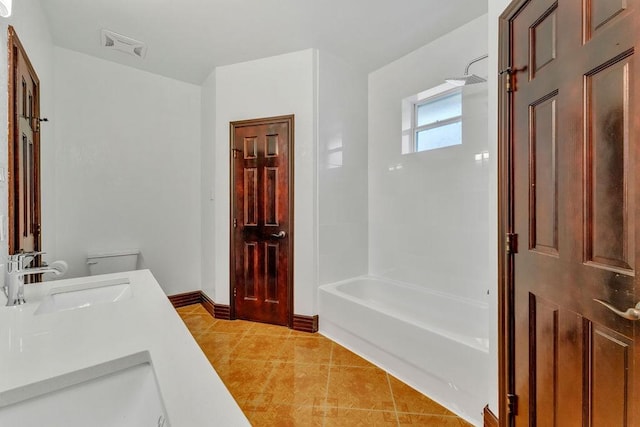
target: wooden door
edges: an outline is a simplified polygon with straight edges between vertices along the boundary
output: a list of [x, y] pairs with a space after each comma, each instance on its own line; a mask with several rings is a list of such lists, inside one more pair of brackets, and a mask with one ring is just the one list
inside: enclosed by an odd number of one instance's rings
[[271, 118], [231, 123], [232, 151], [231, 161], [232, 165], [232, 212], [231, 239], [232, 317], [287, 326], [292, 326], [292, 291], [293, 242], [292, 238], [293, 200], [293, 116]]
[[[640, 426], [640, 322], [624, 318], [595, 300], [603, 300], [624, 311], [640, 302], [638, 278], [640, 239], [639, 169], [640, 165], [640, 100], [638, 88], [640, 36], [640, 0], [517, 0], [503, 15], [502, 33], [505, 75], [511, 86], [505, 88], [505, 151], [508, 162], [502, 179], [507, 181], [507, 209], [501, 213], [509, 235], [509, 253], [504, 268], [507, 297], [506, 311], [511, 314], [511, 328], [505, 330], [506, 353], [512, 356], [508, 385], [513, 411], [510, 422], [518, 426]], [[628, 312], [633, 319], [639, 313]]]
[[9, 137], [8, 151], [9, 155], [8, 170], [9, 194], [9, 253], [27, 252], [40, 250], [40, 116], [39, 106], [40, 84], [35, 71], [13, 28], [9, 27]]

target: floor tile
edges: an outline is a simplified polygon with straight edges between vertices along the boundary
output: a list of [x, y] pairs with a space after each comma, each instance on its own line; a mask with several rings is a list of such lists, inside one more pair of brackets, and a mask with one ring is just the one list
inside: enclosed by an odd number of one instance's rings
[[183, 314], [193, 313], [199, 311], [201, 307], [203, 309], [205, 308], [200, 304], [193, 304], [191, 305], [185, 306], [177, 308], [176, 309], [177, 312], [182, 315]]
[[254, 327], [253, 323], [241, 320], [226, 320], [216, 319], [218, 320], [215, 326], [215, 332], [241, 333], [245, 333]]
[[442, 415], [456, 415], [443, 407], [426, 396], [407, 385], [389, 374], [389, 379], [397, 411], [407, 413]]
[[272, 402], [279, 404], [285, 404], [304, 405], [311, 406], [320, 404], [324, 406], [324, 400], [327, 394], [327, 385], [329, 373], [329, 367], [326, 365], [302, 364], [284, 363], [281, 362], [274, 366], [273, 372], [265, 387], [264, 392], [273, 395]]
[[213, 315], [207, 311], [203, 305], [199, 304], [194, 304], [186, 307], [192, 307], [192, 313], [197, 314], [208, 315], [213, 318]]
[[343, 347], [336, 343], [333, 343], [332, 365], [348, 366], [369, 367], [375, 366], [366, 360], [347, 349]]
[[298, 337], [316, 338], [321, 339], [328, 339], [319, 333], [315, 333], [293, 330], [292, 328], [291, 332], [291, 336]]
[[200, 347], [212, 364], [215, 364], [217, 360], [226, 357], [228, 358], [232, 351], [238, 344], [242, 338], [242, 334], [232, 333], [224, 333], [212, 332], [210, 328], [209, 330], [195, 337]]
[[181, 315], [181, 317], [188, 329], [194, 334], [202, 333], [210, 328], [213, 324], [217, 322], [210, 314], [186, 313]]
[[323, 426], [324, 416], [324, 412], [322, 409], [306, 406], [284, 405], [274, 405], [262, 410], [246, 410], [246, 414], [253, 427], [271, 427], [275, 426], [280, 427], [319, 427]]
[[201, 304], [176, 309], [231, 394], [254, 426], [413, 426], [468, 427], [468, 423], [420, 393], [359, 356], [319, 334], [304, 333], [283, 327], [239, 320], [229, 321], [213, 318]]
[[382, 411], [360, 410], [341, 408], [336, 408], [333, 410], [328, 410], [325, 419], [324, 427], [366, 427], [389, 426], [398, 426], [395, 412], [391, 411]]
[[249, 335], [263, 335], [285, 337], [290, 337], [291, 331], [288, 327], [284, 326], [265, 324], [260, 323], [260, 324], [253, 325], [254, 327], [248, 330], [247, 333]]
[[216, 371], [230, 392], [239, 403], [246, 401], [252, 393], [259, 393], [263, 391], [266, 383], [272, 374], [274, 366], [274, 362], [237, 359], [227, 359], [227, 360], [214, 366]]
[[329, 364], [331, 360], [332, 342], [326, 339], [320, 339], [297, 336], [295, 337], [289, 337], [282, 347], [282, 351], [280, 356], [281, 360], [293, 363], [298, 363]]
[[406, 426], [434, 426], [441, 427], [471, 427], [473, 426], [457, 416], [432, 415], [416, 414], [399, 414], [399, 426], [403, 427]]
[[386, 372], [376, 367], [368, 368], [344, 366], [331, 366], [330, 373], [328, 395], [337, 401], [337, 406], [343, 408], [371, 409], [395, 411]]
[[287, 341], [287, 338], [275, 336], [263, 335], [256, 335], [248, 336], [244, 335], [240, 340], [237, 345], [231, 352], [230, 356], [236, 358], [256, 360], [265, 360], [278, 361], [282, 360], [281, 354], [283, 348]]

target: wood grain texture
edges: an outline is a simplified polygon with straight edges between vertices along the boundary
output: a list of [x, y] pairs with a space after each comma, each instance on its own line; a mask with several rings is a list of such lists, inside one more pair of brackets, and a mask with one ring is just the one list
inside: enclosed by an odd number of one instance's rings
[[293, 329], [297, 331], [314, 333], [318, 331], [318, 315], [309, 316], [294, 314], [293, 319]]
[[[168, 298], [174, 308], [178, 308], [194, 304], [202, 304], [207, 311], [216, 319], [231, 320], [230, 311], [230, 306], [225, 304], [217, 304], [202, 291], [194, 291], [168, 296]], [[292, 329], [303, 332], [316, 333], [318, 330], [319, 319], [318, 315], [311, 316], [294, 314], [293, 319]]]
[[194, 291], [169, 296], [168, 297], [174, 308], [178, 308], [190, 305], [201, 303], [202, 299], [202, 295], [201, 291]]
[[[594, 302], [595, 298], [606, 300], [623, 311], [640, 301], [640, 279], [635, 271], [640, 259], [640, 235], [637, 231], [640, 197], [639, 189], [640, 148], [634, 143], [640, 132], [640, 87], [635, 83], [640, 63], [637, 52], [640, 45], [640, 0], [587, 0], [581, 1], [515, 0], [500, 18], [500, 69], [504, 71], [500, 99], [499, 227], [502, 233], [518, 236], [530, 245], [512, 251], [501, 241], [499, 258], [500, 280], [499, 419], [505, 426], [640, 425], [638, 397], [640, 350], [640, 328]], [[509, 400], [518, 403], [509, 408]]]
[[484, 418], [483, 426], [486, 427], [499, 427], [499, 421], [495, 414], [492, 412], [488, 405], [484, 407], [483, 416], [483, 420]]
[[206, 310], [213, 316], [215, 317], [215, 304], [213, 300], [208, 297], [204, 292], [201, 292], [201, 303]]
[[230, 248], [231, 253], [230, 268], [231, 285], [230, 290], [230, 318], [256, 321], [293, 327], [293, 174], [294, 115], [232, 122], [230, 126], [230, 194], [231, 203]]
[[213, 303], [214, 311], [214, 317], [217, 319], [227, 320], [231, 320], [230, 310], [230, 306], [225, 304], [217, 304]]

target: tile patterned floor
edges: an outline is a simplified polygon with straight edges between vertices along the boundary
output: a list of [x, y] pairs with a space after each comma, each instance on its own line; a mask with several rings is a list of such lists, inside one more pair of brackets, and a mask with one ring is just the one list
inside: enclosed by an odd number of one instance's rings
[[281, 327], [237, 320], [229, 321], [214, 319], [200, 304], [176, 309], [223, 381], [250, 421], [255, 426], [316, 426], [323, 427], [346, 426], [423, 426], [466, 427], [470, 424], [379, 368], [319, 334], [308, 334]]

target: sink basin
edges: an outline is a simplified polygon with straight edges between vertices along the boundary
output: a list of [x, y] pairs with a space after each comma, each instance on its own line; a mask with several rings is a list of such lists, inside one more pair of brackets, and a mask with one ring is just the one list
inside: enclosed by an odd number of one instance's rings
[[60, 427], [90, 426], [111, 427], [135, 427], [142, 426], [169, 427], [169, 423], [157, 382], [149, 352], [140, 352], [118, 359], [4, 392], [0, 393], [0, 426], [39, 427], [43, 426]]
[[37, 308], [34, 314], [38, 315], [43, 314], [88, 307], [98, 304], [110, 303], [131, 298], [132, 294], [130, 283], [128, 278], [122, 278], [62, 287], [52, 289], [50, 293]]

